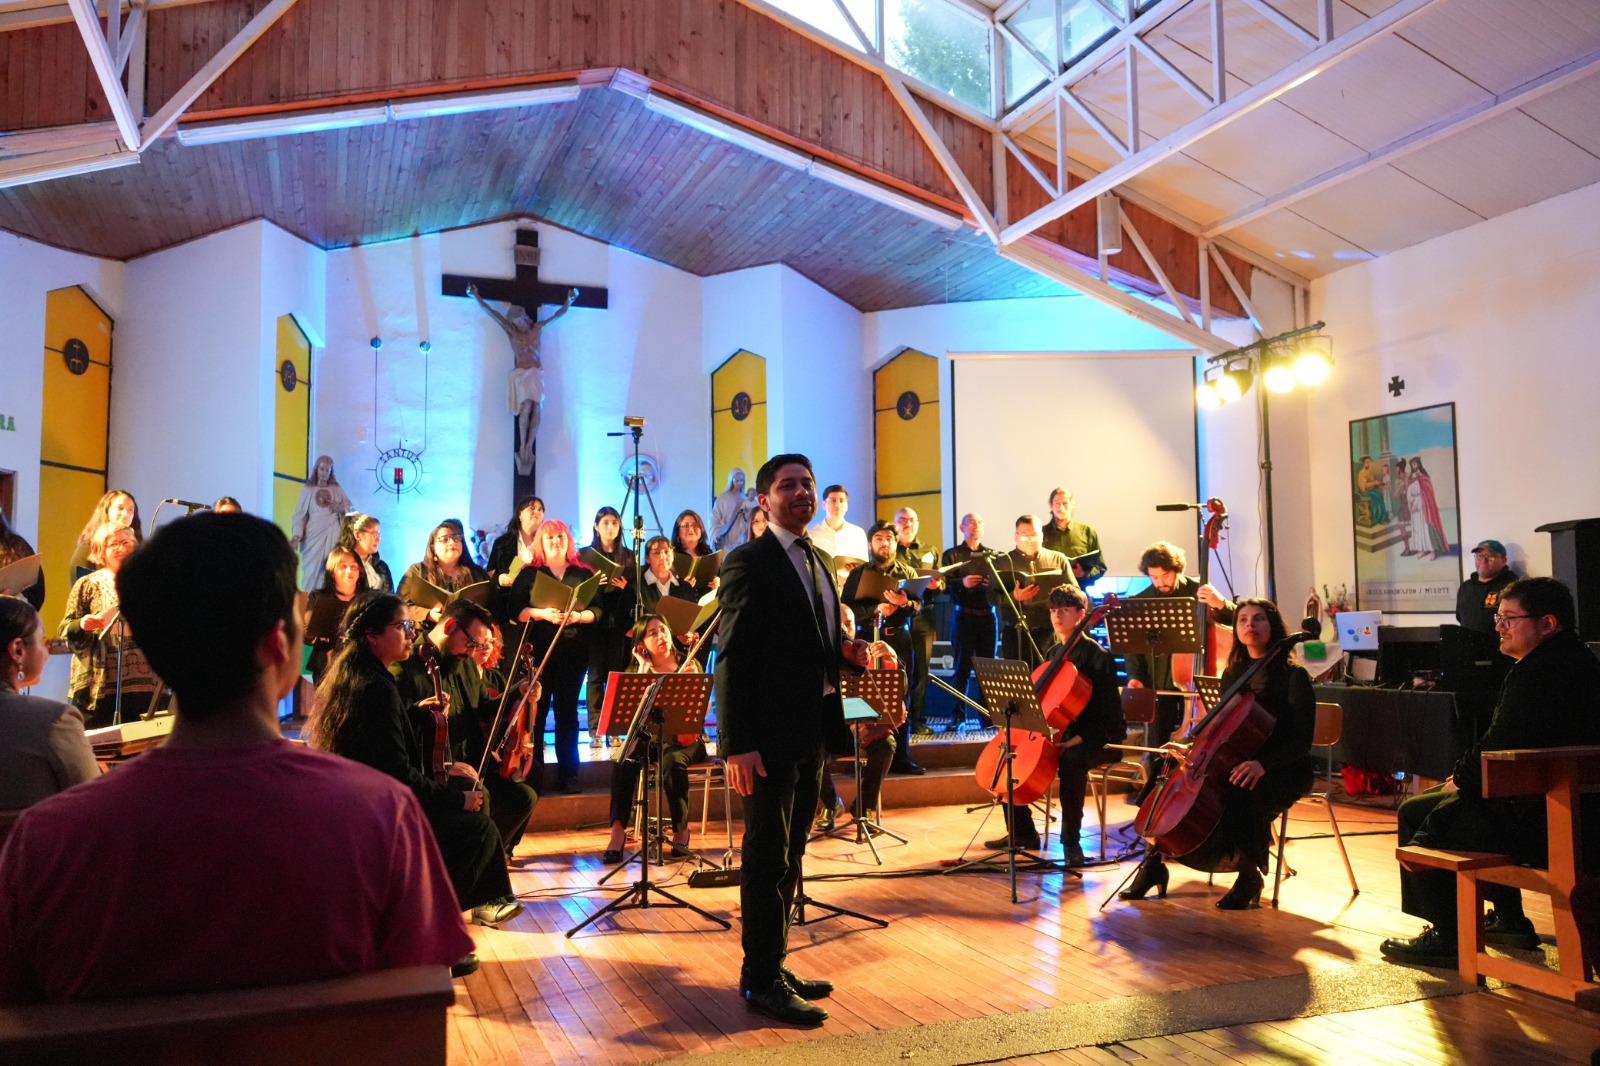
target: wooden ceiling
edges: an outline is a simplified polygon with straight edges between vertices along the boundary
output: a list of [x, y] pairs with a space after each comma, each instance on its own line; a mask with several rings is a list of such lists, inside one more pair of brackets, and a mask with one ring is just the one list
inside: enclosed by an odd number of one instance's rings
[[[1062, 287], [1004, 259], [973, 229], [948, 230], [720, 140], [648, 109], [634, 92], [653, 86], [736, 119], [798, 148], [951, 210], [960, 204], [956, 191], [879, 78], [765, 16], [727, 0], [503, 0], [459, 5], [453, 0], [299, 0], [190, 109], [192, 119], [271, 113], [308, 105], [349, 106], [424, 93], [573, 77], [590, 86], [573, 102], [202, 146], [161, 139], [144, 150], [140, 165], [0, 190], [0, 228], [55, 245], [115, 259], [142, 255], [255, 218], [264, 218], [324, 249], [398, 238], [511, 216], [539, 218], [700, 275], [781, 261], [863, 311], [965, 300], [1062, 294]], [[0, 32], [0, 130], [19, 131], [106, 120], [106, 108], [72, 25]], [[148, 19], [148, 101], [154, 111], [262, 6], [262, 0], [214, 0], [151, 10]], [[952, 113], [926, 105], [957, 160], [987, 202], [995, 195], [990, 133]], [[1177, 291], [1190, 300], [1200, 291], [1195, 239], [1157, 218], [1137, 220]], [[1060, 219], [1040, 236], [1080, 264], [1095, 259], [1093, 205]], [[1163, 289], [1131, 248], [1109, 260], [1113, 279], [1149, 294]], [[1210, 291], [1219, 314], [1238, 315], [1241, 309], [1213, 267]], [[1010, 159], [1007, 183], [1023, 206], [1040, 194]]]

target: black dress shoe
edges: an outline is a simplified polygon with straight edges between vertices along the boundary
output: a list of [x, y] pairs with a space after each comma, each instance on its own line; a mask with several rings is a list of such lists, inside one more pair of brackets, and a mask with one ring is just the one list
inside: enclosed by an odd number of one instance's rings
[[475, 953], [470, 953], [450, 966], [450, 977], [455, 978], [462, 978], [476, 972], [479, 967], [479, 961]]
[[1430, 928], [1418, 937], [1385, 939], [1380, 946], [1380, 953], [1389, 960], [1404, 963], [1445, 968], [1454, 968], [1458, 961], [1457, 939], [1434, 928]]
[[1063, 846], [1064, 860], [1068, 866], [1083, 866], [1086, 862], [1086, 857], [1080, 845], [1073, 839]]
[[1505, 948], [1531, 950], [1541, 947], [1542, 941], [1531, 922], [1525, 917], [1502, 915], [1492, 909], [1485, 917], [1483, 924], [1483, 940], [1487, 944]]
[[[1036, 851], [1041, 847], [1040, 836], [1035, 832], [1030, 834], [1017, 834], [1015, 844], [1018, 849]], [[985, 841], [983, 846], [991, 850], [1007, 850], [1011, 842], [1005, 837], [1000, 837], [993, 840]]]
[[474, 908], [471, 913], [474, 924], [487, 927], [496, 928], [521, 914], [525, 908], [523, 904], [511, 897], [506, 897]]
[[810, 980], [798, 977], [786, 966], [780, 969], [781, 976], [795, 994], [808, 1001], [822, 999], [828, 997], [834, 989], [833, 982], [821, 979]]
[[602, 852], [601, 858], [604, 865], [616, 865], [622, 862], [624, 855], [623, 849], [607, 849]]
[[797, 995], [782, 976], [760, 987], [746, 989], [743, 993], [748, 1010], [785, 1023], [808, 1027], [820, 1026], [830, 1016], [825, 1009], [812, 1005]]
[[889, 768], [891, 773], [906, 775], [922, 775], [926, 774], [926, 768], [907, 759], [903, 761], [899, 760], [894, 761]]

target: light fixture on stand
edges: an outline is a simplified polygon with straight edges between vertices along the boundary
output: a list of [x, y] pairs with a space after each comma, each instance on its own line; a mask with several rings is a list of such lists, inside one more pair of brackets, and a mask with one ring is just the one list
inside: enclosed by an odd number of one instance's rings
[[1309, 326], [1264, 339], [1209, 357], [1196, 393], [1196, 404], [1209, 412], [1243, 397], [1258, 372], [1264, 385], [1259, 394], [1260, 453], [1265, 505], [1264, 547], [1267, 597], [1276, 601], [1269, 393], [1285, 394], [1300, 386], [1313, 387], [1327, 380], [1332, 366], [1332, 340], [1320, 334], [1326, 323], [1319, 321]]

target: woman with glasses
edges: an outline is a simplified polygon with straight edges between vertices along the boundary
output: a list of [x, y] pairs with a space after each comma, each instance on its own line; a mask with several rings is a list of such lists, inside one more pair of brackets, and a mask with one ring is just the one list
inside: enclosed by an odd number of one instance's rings
[[556, 754], [560, 792], [571, 794], [579, 793], [578, 702], [588, 664], [592, 628], [604, 612], [593, 604], [565, 612], [555, 607], [532, 607], [530, 597], [540, 573], [574, 590], [595, 574], [579, 557], [570, 529], [559, 520], [547, 520], [541, 525], [533, 562], [520, 570], [513, 584], [512, 603], [522, 604], [515, 620], [530, 624], [528, 642], [538, 663], [549, 650], [534, 727], [536, 767], [544, 764], [543, 739], [550, 714], [554, 710]]
[[317, 708], [307, 726], [311, 746], [355, 760], [391, 776], [412, 790], [432, 827], [458, 899], [477, 924], [498, 926], [523, 910], [512, 894], [501, 835], [483, 809], [483, 793], [475, 789], [464, 790], [434, 776], [419, 724], [440, 708], [433, 697], [407, 707], [388, 668], [410, 656], [415, 628], [398, 596], [370, 591], [357, 596], [343, 617], [340, 645], [318, 690]]
[[[431, 531], [422, 561], [409, 567], [402, 579], [402, 589], [408, 580], [419, 578], [452, 594], [469, 585], [488, 580], [488, 575], [466, 555], [463, 528], [458, 521], [446, 519]], [[433, 625], [442, 616], [443, 606], [436, 604], [430, 610], [407, 602], [408, 615], [415, 623]]]
[[[706, 534], [705, 523], [694, 510], [685, 510], [676, 517], [671, 544], [676, 552], [692, 557], [700, 557], [713, 554], [713, 549]], [[691, 579], [687, 581], [698, 595], [717, 588], [720, 579], [713, 578], [708, 584]]]
[[395, 588], [390, 568], [379, 556], [378, 549], [381, 539], [381, 524], [377, 518], [367, 514], [357, 513], [350, 516], [341, 534], [339, 543], [340, 547], [353, 551], [363, 566], [368, 588], [373, 591], [393, 592]]

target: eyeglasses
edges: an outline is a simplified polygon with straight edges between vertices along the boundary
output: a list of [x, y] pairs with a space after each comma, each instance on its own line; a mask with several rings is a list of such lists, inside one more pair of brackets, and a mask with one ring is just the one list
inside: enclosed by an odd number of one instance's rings
[[416, 631], [416, 625], [411, 619], [401, 619], [391, 623], [384, 628], [398, 627], [402, 629], [407, 636], [413, 636]]
[[492, 640], [482, 641], [478, 641], [468, 637], [465, 646], [468, 652], [487, 649], [493, 646]]
[[1496, 628], [1503, 628], [1508, 627], [1511, 622], [1522, 619], [1532, 618], [1537, 616], [1525, 614], [1516, 615], [1510, 614], [1496, 613], [1493, 617], [1493, 621]]
[[463, 537], [453, 534], [441, 534], [436, 536], [434, 542], [441, 545], [452, 542], [459, 543], [463, 543]]

